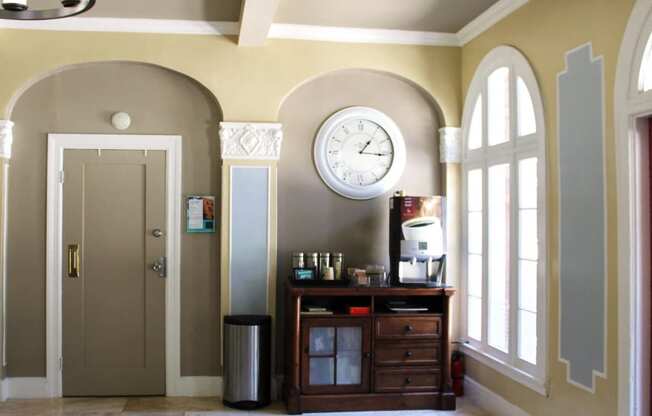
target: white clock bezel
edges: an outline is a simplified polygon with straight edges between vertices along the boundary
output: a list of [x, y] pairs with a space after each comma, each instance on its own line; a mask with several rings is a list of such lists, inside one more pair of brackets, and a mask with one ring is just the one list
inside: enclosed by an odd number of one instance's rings
[[[366, 200], [375, 198], [386, 193], [396, 185], [403, 173], [406, 162], [406, 150], [403, 136], [398, 126], [389, 116], [373, 108], [356, 106], [343, 109], [328, 118], [321, 127], [316, 137], [314, 147], [314, 159], [317, 170], [324, 183], [337, 194], [354, 200]], [[363, 186], [348, 184], [340, 180], [332, 170], [327, 160], [327, 150], [328, 140], [333, 134], [335, 129], [342, 123], [350, 119], [363, 119], [376, 123], [386, 131], [393, 146], [394, 155], [392, 164], [383, 178], [374, 184]]]

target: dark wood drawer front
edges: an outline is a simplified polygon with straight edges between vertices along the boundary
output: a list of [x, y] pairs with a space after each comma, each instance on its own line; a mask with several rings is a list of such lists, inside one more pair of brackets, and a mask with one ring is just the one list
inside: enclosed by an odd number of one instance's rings
[[435, 391], [440, 388], [440, 371], [434, 368], [428, 369], [404, 369], [378, 369], [375, 373], [375, 391], [379, 393], [406, 392], [414, 392]]
[[390, 317], [382, 317], [376, 319], [376, 337], [380, 339], [409, 339], [432, 338], [439, 338], [441, 335], [441, 318], [437, 317], [407, 317], [394, 316]]
[[438, 365], [440, 362], [440, 347], [437, 342], [427, 343], [413, 343], [405, 343], [377, 344], [375, 354], [375, 364], [379, 366], [430, 365]]

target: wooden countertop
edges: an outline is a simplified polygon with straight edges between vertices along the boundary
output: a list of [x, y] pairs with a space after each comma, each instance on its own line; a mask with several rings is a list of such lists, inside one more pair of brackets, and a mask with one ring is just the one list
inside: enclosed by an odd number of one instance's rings
[[286, 279], [286, 286], [288, 291], [296, 296], [310, 295], [317, 296], [321, 295], [324, 296], [439, 296], [443, 295], [448, 296], [452, 296], [456, 290], [452, 287], [424, 288], [387, 287], [361, 287], [357, 286], [341, 287], [306, 287], [296, 286]]

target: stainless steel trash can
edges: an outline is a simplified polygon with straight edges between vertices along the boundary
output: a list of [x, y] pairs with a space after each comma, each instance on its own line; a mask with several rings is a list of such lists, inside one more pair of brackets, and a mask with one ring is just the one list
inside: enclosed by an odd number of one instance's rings
[[271, 395], [271, 317], [263, 315], [234, 315], [224, 317], [224, 392], [223, 401], [225, 405], [239, 409], [253, 409], [270, 405]]

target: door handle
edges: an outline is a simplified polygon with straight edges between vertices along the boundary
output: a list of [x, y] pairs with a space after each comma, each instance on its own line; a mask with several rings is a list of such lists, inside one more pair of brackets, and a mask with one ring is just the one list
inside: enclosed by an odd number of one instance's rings
[[158, 273], [161, 278], [165, 278], [167, 275], [167, 268], [166, 259], [165, 257], [161, 257], [158, 259], [152, 264], [151, 268], [154, 272]]
[[68, 278], [79, 278], [79, 266], [80, 262], [79, 251], [79, 244], [72, 244], [68, 246]]

